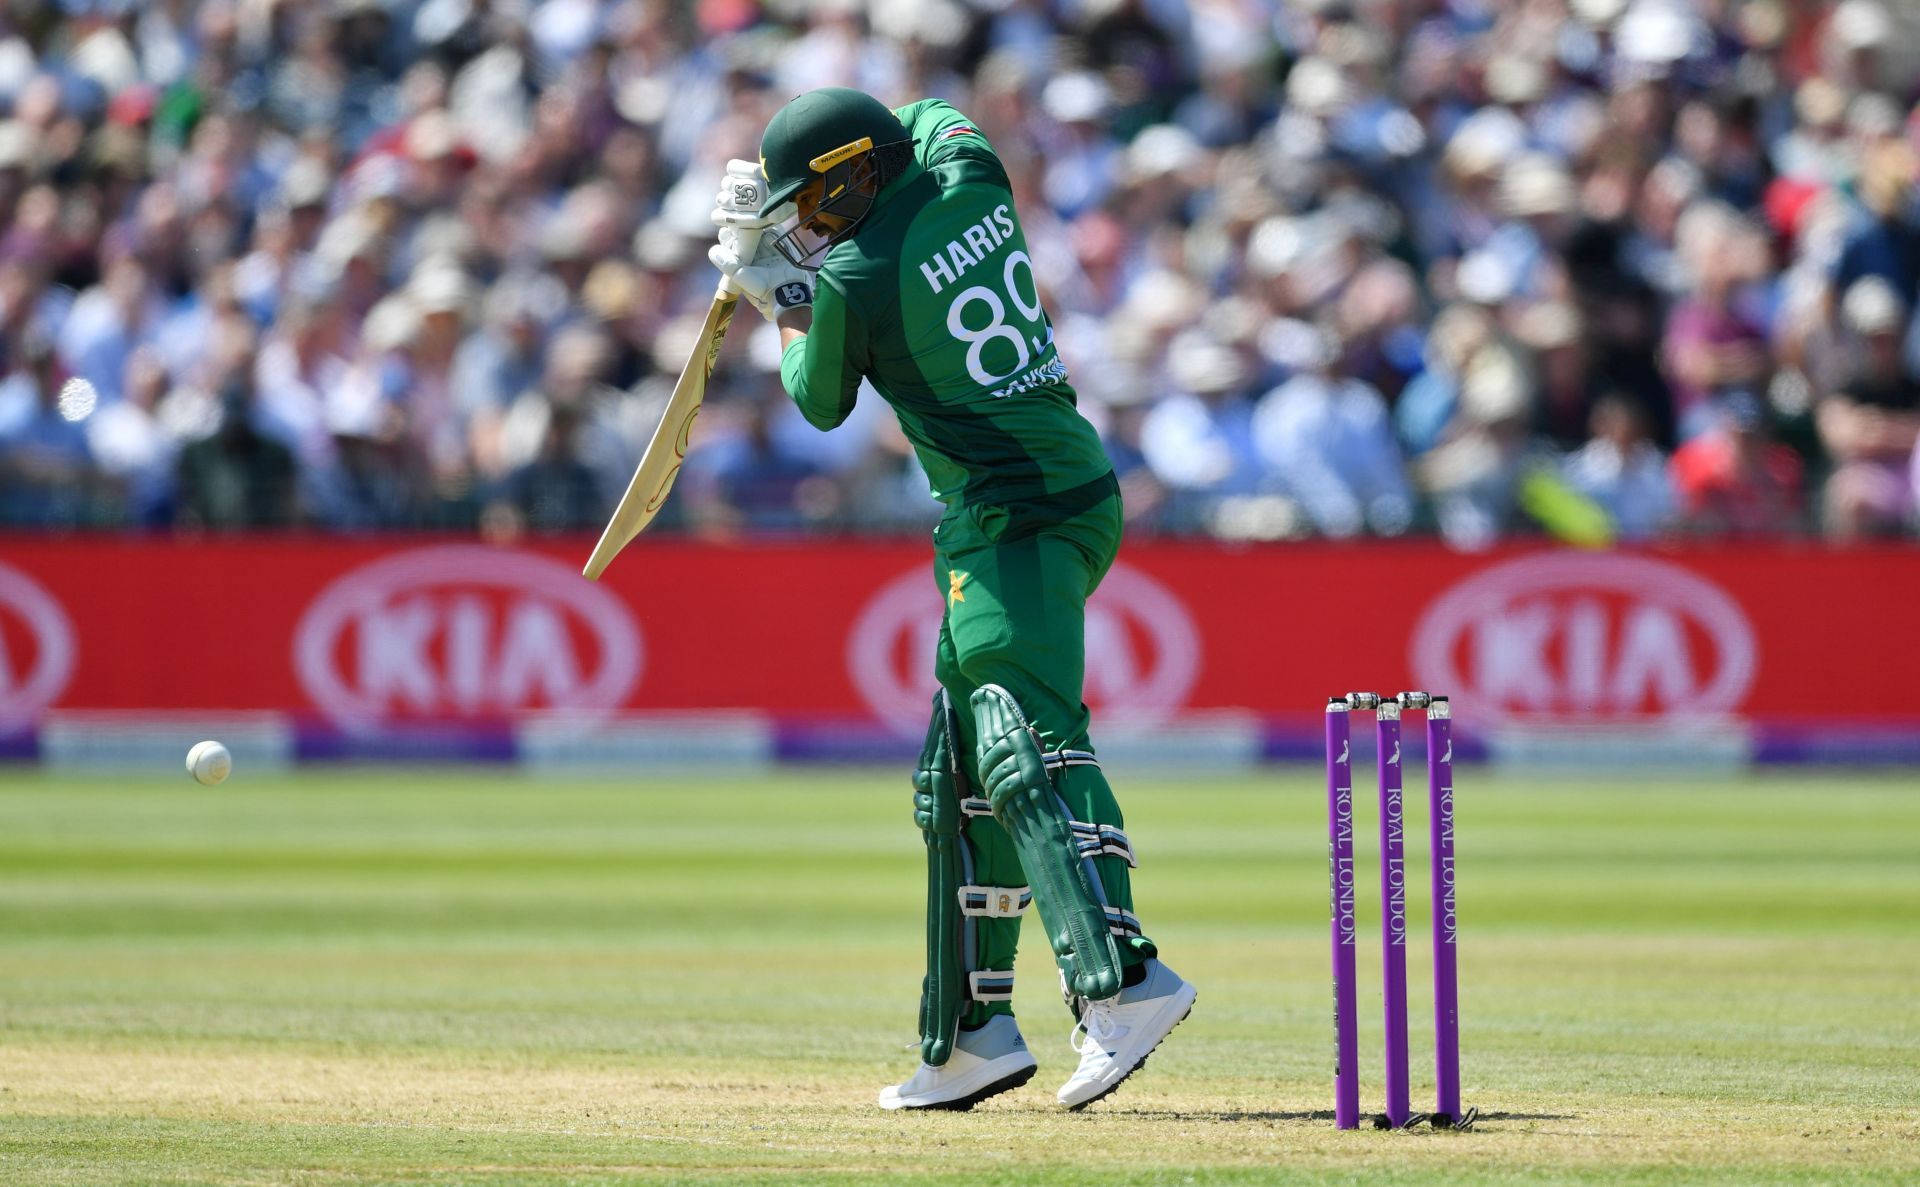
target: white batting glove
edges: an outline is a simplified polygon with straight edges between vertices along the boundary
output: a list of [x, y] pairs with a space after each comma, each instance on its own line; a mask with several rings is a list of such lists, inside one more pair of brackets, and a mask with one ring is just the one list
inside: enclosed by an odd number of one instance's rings
[[761, 216], [768, 190], [768, 183], [757, 162], [732, 158], [720, 183], [711, 218], [716, 226], [749, 229], [765, 228], [772, 220]]
[[[765, 229], [773, 220], [760, 214], [768, 188], [763, 172], [757, 162], [735, 158], [729, 161], [719, 185], [710, 221], [722, 228], [721, 238], [730, 255], [750, 262], [757, 253]], [[729, 274], [723, 276], [719, 291], [739, 295], [741, 290]]]
[[[758, 229], [744, 231], [725, 227], [720, 234], [720, 243], [708, 251], [710, 261], [719, 268], [733, 288], [769, 321], [775, 321], [782, 313], [792, 309], [812, 306], [814, 274], [791, 263], [773, 246], [762, 241]], [[742, 260], [741, 251], [750, 245], [756, 252], [749, 260]]]

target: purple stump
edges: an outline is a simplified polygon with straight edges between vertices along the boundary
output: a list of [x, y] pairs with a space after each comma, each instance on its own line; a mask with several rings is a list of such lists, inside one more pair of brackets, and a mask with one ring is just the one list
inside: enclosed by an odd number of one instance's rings
[[1326, 711], [1325, 727], [1329, 833], [1331, 949], [1334, 1004], [1335, 1072], [1335, 1118], [1338, 1129], [1355, 1129], [1359, 1123], [1356, 942], [1354, 834], [1350, 723], [1347, 701], [1343, 698], [1331, 698]]
[[1404, 806], [1402, 771], [1400, 706], [1383, 696], [1376, 717], [1382, 912], [1382, 976], [1384, 1009], [1386, 1121], [1393, 1128], [1403, 1127], [1411, 1117], [1405, 947], [1407, 926], [1406, 901]]
[[1450, 707], [1446, 697], [1434, 697], [1426, 713], [1426, 742], [1428, 754], [1433, 964], [1436, 1048], [1436, 1125], [1452, 1125], [1461, 1119], [1459, 1064], [1455, 826]]

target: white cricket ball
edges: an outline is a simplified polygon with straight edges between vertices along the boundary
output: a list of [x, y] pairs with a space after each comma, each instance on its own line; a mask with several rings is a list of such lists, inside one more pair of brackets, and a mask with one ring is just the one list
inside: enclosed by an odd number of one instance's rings
[[224, 781], [232, 771], [232, 756], [226, 747], [218, 741], [206, 740], [198, 743], [191, 748], [186, 759], [186, 770], [202, 785], [215, 785]]

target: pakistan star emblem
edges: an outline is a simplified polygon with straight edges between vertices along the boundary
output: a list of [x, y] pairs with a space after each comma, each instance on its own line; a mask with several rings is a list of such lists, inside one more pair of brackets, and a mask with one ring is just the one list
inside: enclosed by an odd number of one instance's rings
[[949, 597], [950, 604], [954, 602], [965, 602], [965, 598], [962, 588], [963, 583], [967, 580], [968, 574], [957, 570], [949, 570], [949, 578], [950, 582]]

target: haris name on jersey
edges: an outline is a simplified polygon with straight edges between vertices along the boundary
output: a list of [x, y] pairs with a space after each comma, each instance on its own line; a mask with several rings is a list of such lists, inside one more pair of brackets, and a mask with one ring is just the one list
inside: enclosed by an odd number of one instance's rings
[[1009, 205], [1002, 203], [988, 216], [965, 228], [960, 237], [948, 243], [919, 266], [934, 294], [939, 294], [946, 285], [955, 284], [966, 271], [977, 266], [1012, 237], [1015, 230]]

